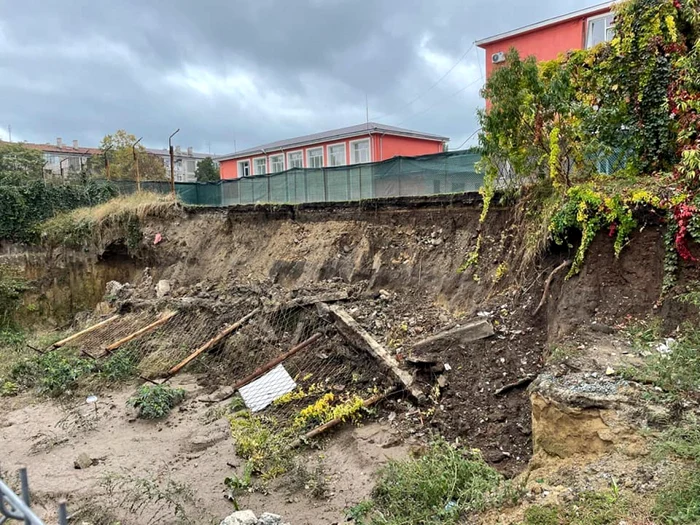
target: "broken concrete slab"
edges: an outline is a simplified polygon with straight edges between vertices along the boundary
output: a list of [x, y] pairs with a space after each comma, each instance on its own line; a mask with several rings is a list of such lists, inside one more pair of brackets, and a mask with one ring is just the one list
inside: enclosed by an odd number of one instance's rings
[[171, 288], [171, 283], [167, 280], [159, 280], [156, 286], [156, 294], [157, 298], [162, 298], [170, 294]]
[[425, 395], [422, 391], [415, 383], [414, 377], [407, 371], [400, 368], [398, 361], [379, 343], [363, 328], [357, 322], [348, 312], [339, 306], [334, 305], [327, 306], [328, 310], [334, 319], [336, 326], [341, 334], [355, 347], [366, 351], [385, 365], [390, 370], [403, 386], [419, 403], [425, 399]]
[[220, 525], [257, 525], [258, 521], [256, 515], [250, 510], [244, 510], [242, 511], [237, 511], [227, 517], [221, 521]]
[[450, 346], [463, 344], [491, 337], [494, 333], [494, 329], [490, 322], [480, 319], [434, 335], [415, 343], [412, 347], [413, 352], [418, 355], [422, 355], [441, 350]]

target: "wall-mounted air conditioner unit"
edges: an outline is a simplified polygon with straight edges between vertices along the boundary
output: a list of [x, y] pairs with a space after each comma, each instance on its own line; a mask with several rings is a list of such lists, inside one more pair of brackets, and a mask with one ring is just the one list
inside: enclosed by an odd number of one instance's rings
[[506, 56], [504, 52], [497, 52], [499, 53], [494, 53], [492, 56], [492, 62], [493, 64], [497, 64], [502, 63], [506, 61]]

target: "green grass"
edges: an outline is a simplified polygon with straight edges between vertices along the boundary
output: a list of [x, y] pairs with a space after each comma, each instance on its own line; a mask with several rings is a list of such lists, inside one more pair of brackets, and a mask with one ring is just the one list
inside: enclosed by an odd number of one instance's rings
[[687, 525], [700, 523], [700, 426], [694, 421], [687, 425], [669, 429], [661, 435], [656, 447], [656, 454], [663, 457], [672, 456], [683, 460], [693, 462], [691, 466], [686, 465], [681, 467], [663, 489], [657, 495], [653, 515], [662, 525]]
[[529, 507], [525, 512], [523, 525], [617, 525], [629, 516], [629, 505], [626, 499], [620, 497], [618, 492], [614, 489], [606, 492], [585, 492], [579, 495], [575, 501], [565, 506], [541, 506], [537, 505]]
[[697, 466], [687, 471], [681, 472], [662, 490], [658, 493], [652, 513], [654, 517], [658, 519], [661, 525], [696, 525], [700, 523], [700, 467]]
[[138, 390], [127, 402], [128, 405], [137, 409], [139, 417], [146, 419], [160, 419], [166, 417], [172, 409], [184, 400], [185, 396], [185, 390], [171, 387], [168, 385], [143, 385]]
[[349, 515], [359, 523], [378, 525], [419, 524], [430, 525], [457, 523], [462, 515], [483, 510], [503, 481], [502, 476], [486, 464], [476, 452], [457, 448], [442, 440], [435, 441], [422, 457], [401, 461], [391, 461], [380, 470], [378, 481], [372, 493], [372, 499], [361, 503], [349, 510]]

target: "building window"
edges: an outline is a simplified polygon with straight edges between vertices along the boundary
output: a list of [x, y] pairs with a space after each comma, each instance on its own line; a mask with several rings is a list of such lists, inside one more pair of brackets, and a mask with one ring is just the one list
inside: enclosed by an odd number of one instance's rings
[[303, 168], [303, 154], [300, 150], [296, 152], [292, 152], [288, 153], [288, 169], [297, 168]]
[[194, 160], [187, 160], [186, 163], [186, 168], [187, 172], [192, 173], [195, 171], [196, 165]]
[[250, 176], [250, 162], [246, 160], [247, 161], [239, 161], [238, 164], [238, 171], [239, 177], [246, 177]]
[[364, 139], [366, 140], [353, 141], [350, 143], [351, 151], [351, 164], [355, 164], [364, 163], [370, 162], [370, 144], [369, 139]]
[[586, 38], [586, 48], [591, 48], [603, 42], [608, 42], [614, 38], [615, 31], [614, 18], [613, 13], [588, 19]]
[[44, 159], [47, 164], [52, 165], [57, 164], [58, 160], [57, 161], [57, 156], [54, 155], [49, 153], [45, 153], [47, 154], [44, 154]]
[[265, 158], [256, 158], [258, 159], [254, 159], [254, 175], [265, 175], [267, 172], [267, 159]]
[[274, 155], [269, 157], [270, 161], [270, 173], [276, 173], [284, 171], [284, 155], [280, 154], [278, 155]]
[[323, 148], [314, 148], [307, 150], [307, 168], [323, 168]]
[[336, 145], [328, 146], [328, 165], [332, 167], [335, 166], [342, 166], [346, 165], [345, 144], [338, 144]]

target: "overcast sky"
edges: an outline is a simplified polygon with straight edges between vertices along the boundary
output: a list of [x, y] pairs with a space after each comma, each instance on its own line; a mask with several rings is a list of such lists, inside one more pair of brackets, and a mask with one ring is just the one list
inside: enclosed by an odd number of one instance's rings
[[[483, 103], [478, 94], [483, 81], [483, 53], [472, 46], [475, 40], [601, 2], [598, 0], [113, 0], [0, 0], [0, 138], [6, 139], [11, 124], [13, 140], [43, 142], [78, 139], [81, 145], [96, 146], [104, 135], [121, 128], [138, 135], [148, 147], [166, 147], [169, 133], [181, 127], [176, 143], [200, 151], [222, 154], [241, 149], [272, 141], [364, 122], [367, 96], [370, 120], [451, 137], [451, 148], [459, 146], [477, 128], [475, 112]], [[435, 86], [436, 82], [462, 57], [456, 68]]]

